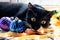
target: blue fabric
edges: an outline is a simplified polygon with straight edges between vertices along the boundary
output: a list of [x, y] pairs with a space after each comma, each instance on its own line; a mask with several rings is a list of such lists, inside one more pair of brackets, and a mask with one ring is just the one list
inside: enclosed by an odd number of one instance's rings
[[26, 28], [21, 20], [18, 21], [18, 27], [15, 28], [16, 24], [16, 22], [17, 21], [13, 20], [10, 25], [10, 31], [17, 32], [21, 32], [25, 31]]

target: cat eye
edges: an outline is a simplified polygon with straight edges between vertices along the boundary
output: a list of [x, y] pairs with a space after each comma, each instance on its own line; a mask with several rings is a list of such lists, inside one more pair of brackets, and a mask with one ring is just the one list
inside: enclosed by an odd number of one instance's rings
[[33, 17], [32, 19], [31, 17], [31, 21], [35, 22], [36, 20], [37, 19]]
[[42, 19], [41, 24], [46, 24], [46, 22], [47, 21], [43, 20]]

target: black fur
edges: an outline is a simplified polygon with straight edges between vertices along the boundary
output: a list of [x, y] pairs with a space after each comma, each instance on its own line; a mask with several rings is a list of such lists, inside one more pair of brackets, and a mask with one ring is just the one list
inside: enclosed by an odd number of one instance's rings
[[24, 6], [26, 10], [27, 8], [27, 4], [21, 3], [14, 3], [4, 2], [0, 2], [0, 18], [4, 16], [10, 16], [8, 17], [13, 16], [19, 16], [17, 15], [22, 13], [22, 15], [24, 11], [20, 13], [19, 13], [23, 8]]
[[[20, 3], [12, 3], [4, 2], [0, 2], [0, 17], [6, 16], [10, 16], [8, 17], [13, 16], [17, 16], [22, 20], [27, 22], [32, 25], [32, 29], [33, 27], [36, 31], [39, 27], [40, 29], [40, 26], [46, 27], [45, 28], [49, 26], [50, 19], [53, 13], [53, 10], [52, 12], [50, 11], [45, 10], [44, 8], [36, 4], [34, 5], [35, 4], [31, 5], [33, 4], [30, 5], [31, 7], [28, 6], [28, 4]], [[32, 20], [31, 22], [31, 17], [32, 19], [33, 17], [37, 20], [33, 22]], [[41, 23], [43, 20], [47, 22], [44, 24]]]

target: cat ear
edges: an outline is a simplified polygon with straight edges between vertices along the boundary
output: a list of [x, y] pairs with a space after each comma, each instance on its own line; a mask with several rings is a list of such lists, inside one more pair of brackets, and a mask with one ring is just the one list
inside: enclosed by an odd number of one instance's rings
[[47, 15], [50, 19], [52, 16], [52, 14], [53, 16], [55, 11], [49, 11], [49, 14]]
[[50, 15], [52, 15], [56, 13], [56, 10], [52, 10], [54, 11], [50, 11]]
[[28, 6], [30, 9], [32, 6], [32, 5], [29, 1]]

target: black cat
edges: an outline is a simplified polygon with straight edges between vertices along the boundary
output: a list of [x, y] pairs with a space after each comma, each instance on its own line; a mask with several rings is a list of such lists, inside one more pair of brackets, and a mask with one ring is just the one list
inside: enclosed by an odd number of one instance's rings
[[41, 26], [45, 28], [46, 28], [51, 24], [49, 23], [50, 21], [51, 16], [54, 14], [54, 11], [48, 11], [43, 8], [43, 7], [36, 5], [32, 5], [30, 2], [28, 5], [28, 10], [26, 14], [27, 15], [26, 19], [28, 23], [32, 26], [32, 28], [36, 30], [40, 28]]
[[22, 20], [32, 25], [32, 28], [36, 30], [39, 28], [40, 28], [40, 26], [46, 27], [45, 28], [49, 26], [50, 19], [53, 14], [54, 11], [48, 11], [46, 10], [42, 7], [36, 4], [31, 5], [33, 4], [29, 3], [30, 4], [19, 3], [12, 3], [4, 2], [0, 2], [0, 17], [6, 16], [10, 17], [11, 16], [16, 16], [20, 18]]

